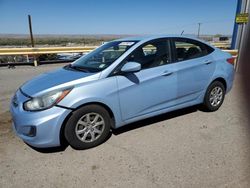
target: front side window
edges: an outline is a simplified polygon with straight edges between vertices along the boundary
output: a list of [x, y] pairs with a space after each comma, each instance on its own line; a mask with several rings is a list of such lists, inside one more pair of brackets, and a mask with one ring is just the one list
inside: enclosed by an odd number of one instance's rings
[[101, 71], [108, 67], [137, 42], [138, 41], [114, 41], [105, 44], [99, 48], [98, 48], [90, 53], [75, 61], [70, 67], [75, 68], [79, 70], [85, 70], [88, 72], [96, 72]]
[[131, 61], [136, 62], [141, 64], [142, 69], [152, 68], [170, 63], [170, 45], [168, 40], [157, 40], [155, 41], [147, 42], [147, 43], [141, 46], [131, 53], [126, 60], [127, 62]]
[[187, 60], [204, 56], [208, 54], [209, 54], [212, 49], [210, 49], [210, 47], [204, 44], [194, 40], [186, 39], [175, 39], [174, 41], [174, 45], [176, 56], [176, 60], [179, 61]]

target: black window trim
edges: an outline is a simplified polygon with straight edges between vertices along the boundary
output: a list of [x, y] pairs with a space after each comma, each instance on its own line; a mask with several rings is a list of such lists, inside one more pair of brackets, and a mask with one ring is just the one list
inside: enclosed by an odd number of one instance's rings
[[[132, 51], [117, 65], [111, 72], [107, 77], [116, 76], [116, 75], [120, 75], [120, 70], [125, 63], [126, 63], [126, 59], [135, 51], [139, 48], [146, 45], [151, 43], [154, 42], [165, 40], [167, 42], [170, 58], [169, 56], [170, 62], [167, 64], [171, 64], [174, 63], [173, 54], [173, 52], [171, 42], [171, 37], [163, 37], [161, 38], [153, 39], [144, 43], [140, 45]], [[145, 68], [147, 69], [141, 69], [144, 70], [151, 69], [149, 68]], [[116, 74], [115, 72], [118, 70], [118, 71]], [[156, 67], [151, 67], [151, 68], [155, 68]], [[165, 65], [161, 65], [159, 66], [163, 66]], [[158, 65], [157, 67], [159, 67]]]

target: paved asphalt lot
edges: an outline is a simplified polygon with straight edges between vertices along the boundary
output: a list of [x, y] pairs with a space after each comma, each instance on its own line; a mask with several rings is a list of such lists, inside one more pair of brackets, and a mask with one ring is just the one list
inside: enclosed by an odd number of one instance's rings
[[190, 188], [219, 187], [229, 187], [234, 188], [239, 187], [250, 188], [250, 135], [247, 116], [243, 115], [244, 110], [242, 106], [245, 102], [241, 94], [240, 82], [236, 79], [233, 90], [227, 95], [223, 105], [219, 111], [212, 113], [202, 112], [197, 107], [193, 107], [177, 111], [135, 123], [114, 132], [105, 143], [93, 149], [78, 151], [68, 147], [63, 151], [51, 150], [37, 151], [31, 148], [14, 135], [11, 129], [11, 121], [8, 109], [9, 99], [19, 85], [38, 74], [58, 67], [63, 65], [45, 65], [38, 67], [18, 67], [14, 69], [0, 68], [0, 187], [117, 187], [186, 187]]

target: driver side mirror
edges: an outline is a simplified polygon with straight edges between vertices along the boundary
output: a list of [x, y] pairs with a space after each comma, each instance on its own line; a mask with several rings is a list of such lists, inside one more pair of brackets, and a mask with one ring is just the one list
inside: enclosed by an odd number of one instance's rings
[[121, 69], [122, 72], [128, 73], [131, 72], [129, 73], [133, 72], [137, 72], [141, 70], [141, 64], [136, 62], [127, 62], [126, 65], [125, 63]]

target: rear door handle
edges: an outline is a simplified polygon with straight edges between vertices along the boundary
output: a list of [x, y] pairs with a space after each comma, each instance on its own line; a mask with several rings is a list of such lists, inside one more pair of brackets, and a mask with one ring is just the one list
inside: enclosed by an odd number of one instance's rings
[[204, 62], [206, 63], [204, 64], [208, 65], [212, 63], [213, 62], [208, 60]]
[[161, 75], [164, 76], [169, 76], [173, 74], [173, 72], [167, 71], [166, 71]]

